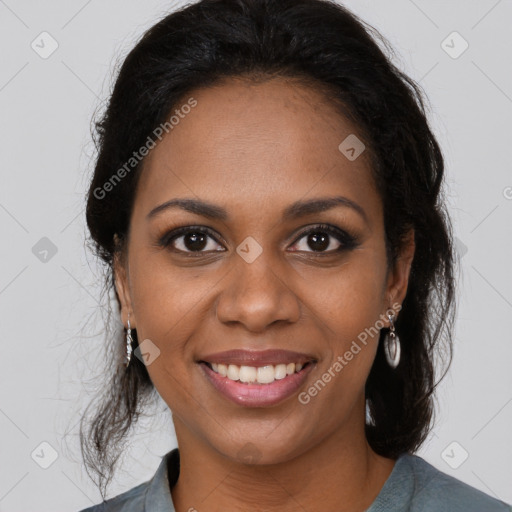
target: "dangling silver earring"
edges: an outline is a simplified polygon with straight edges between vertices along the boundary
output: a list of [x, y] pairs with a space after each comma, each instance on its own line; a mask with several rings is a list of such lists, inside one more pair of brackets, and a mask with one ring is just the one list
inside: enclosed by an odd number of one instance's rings
[[386, 336], [384, 342], [384, 350], [387, 362], [393, 369], [397, 367], [400, 361], [401, 347], [399, 337], [395, 334], [394, 319], [395, 319], [394, 315], [388, 314], [388, 318], [390, 323], [390, 332]]
[[368, 399], [366, 399], [365, 404], [365, 410], [366, 408], [365, 415], [365, 424], [368, 425], [374, 426], [375, 424], [374, 420], [371, 413]]
[[131, 359], [132, 349], [132, 344], [133, 340], [131, 332], [131, 328], [129, 318], [129, 312], [127, 321], [128, 325], [126, 337], [126, 361], [125, 366], [128, 367]]

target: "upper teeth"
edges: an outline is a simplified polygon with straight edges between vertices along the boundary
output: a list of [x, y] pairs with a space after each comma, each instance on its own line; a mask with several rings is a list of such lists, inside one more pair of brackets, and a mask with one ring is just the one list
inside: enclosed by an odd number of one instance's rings
[[301, 370], [303, 365], [299, 363], [293, 363], [273, 365], [268, 365], [260, 367], [246, 366], [240, 366], [232, 364], [223, 364], [211, 363], [212, 369], [221, 375], [233, 381], [240, 381], [246, 383], [257, 382], [263, 384], [267, 384], [277, 380], [282, 379], [289, 375]]

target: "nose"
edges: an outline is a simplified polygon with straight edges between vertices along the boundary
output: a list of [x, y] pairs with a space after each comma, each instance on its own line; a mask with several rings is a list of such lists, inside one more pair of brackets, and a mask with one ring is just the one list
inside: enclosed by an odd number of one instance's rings
[[293, 269], [284, 270], [282, 265], [277, 265], [274, 259], [271, 263], [264, 252], [254, 261], [250, 263], [239, 257], [234, 263], [235, 267], [226, 278], [225, 286], [217, 300], [217, 319], [226, 324], [242, 324], [249, 332], [263, 332], [271, 325], [275, 323], [296, 323], [300, 317], [300, 302], [294, 290], [293, 276], [295, 275]]

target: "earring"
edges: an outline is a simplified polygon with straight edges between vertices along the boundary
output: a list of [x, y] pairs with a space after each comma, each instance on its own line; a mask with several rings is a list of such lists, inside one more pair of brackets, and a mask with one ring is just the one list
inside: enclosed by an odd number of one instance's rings
[[369, 404], [369, 400], [367, 398], [365, 401], [365, 424], [368, 425], [375, 426], [375, 422], [372, 416]]
[[125, 366], [128, 367], [131, 359], [132, 347], [133, 337], [132, 339], [131, 328], [129, 318], [129, 312], [127, 321], [128, 325], [126, 337], [126, 361]]
[[391, 368], [396, 368], [400, 362], [401, 348], [399, 337], [395, 334], [394, 319], [395, 319], [394, 315], [388, 314], [388, 318], [390, 323], [390, 332], [386, 336], [384, 342], [384, 350], [387, 361]]

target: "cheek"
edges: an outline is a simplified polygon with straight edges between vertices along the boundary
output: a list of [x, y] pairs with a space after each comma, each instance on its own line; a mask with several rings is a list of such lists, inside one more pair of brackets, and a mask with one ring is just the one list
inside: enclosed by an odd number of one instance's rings
[[140, 342], [144, 339], [150, 339], [160, 350], [164, 360], [171, 362], [172, 366], [178, 366], [185, 356], [186, 342], [193, 332], [194, 327], [198, 325], [198, 318], [208, 313], [205, 300], [206, 280], [200, 278], [193, 270], [174, 268], [164, 262], [153, 260], [150, 265], [144, 265], [143, 261], [150, 261], [146, 255], [139, 258], [134, 257], [130, 267], [132, 298], [132, 302], [137, 321], [137, 331]]
[[156, 347], [158, 355], [147, 367], [151, 381], [162, 398], [174, 412], [193, 415], [202, 413], [195, 401], [190, 399], [193, 383], [190, 379], [191, 368], [194, 363], [189, 340], [200, 322], [198, 317], [207, 313], [204, 304], [204, 285], [199, 278], [192, 278], [193, 271], [173, 268], [165, 262], [152, 261], [150, 265], [145, 265], [144, 261], [149, 261], [148, 255], [141, 255], [140, 258], [134, 257], [130, 265], [132, 302], [137, 321], [137, 331], [139, 343], [149, 339]]
[[301, 295], [308, 298], [304, 303], [322, 323], [329, 327], [343, 339], [358, 335], [364, 329], [373, 325], [383, 312], [386, 306], [384, 302], [385, 298], [386, 269], [385, 260], [372, 251], [362, 250], [354, 253], [340, 267], [328, 271], [311, 268], [306, 269], [302, 273]]
[[[381, 259], [368, 251], [359, 251], [335, 272], [324, 274], [318, 272], [306, 278], [305, 283], [309, 283], [303, 293], [307, 293], [307, 309], [326, 343], [323, 348], [325, 356], [318, 378], [334, 382], [343, 383], [342, 388], [356, 393], [361, 392], [373, 362], [377, 348], [383, 316], [386, 307], [384, 294], [386, 278], [386, 270], [385, 259]], [[336, 386], [329, 385], [332, 393], [337, 393]], [[344, 392], [343, 399], [349, 399]]]

